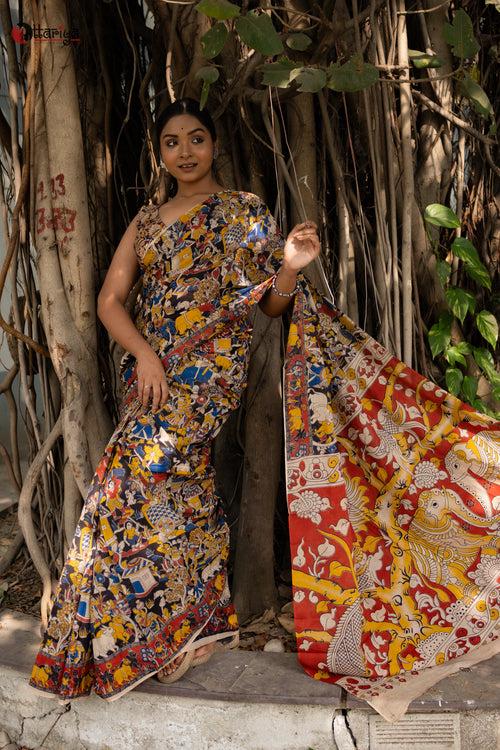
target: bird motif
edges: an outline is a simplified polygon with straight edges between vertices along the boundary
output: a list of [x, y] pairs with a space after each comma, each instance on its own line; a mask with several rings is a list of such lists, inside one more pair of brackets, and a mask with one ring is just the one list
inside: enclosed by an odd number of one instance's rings
[[408, 529], [408, 541], [415, 568], [429, 580], [448, 587], [457, 597], [472, 597], [476, 595], [478, 588], [465, 574], [479, 554], [497, 554], [500, 540], [498, 525], [494, 519], [482, 517], [474, 513], [465, 506], [457, 493], [448, 488], [434, 488], [420, 493], [416, 511]]
[[489, 484], [500, 484], [500, 432], [481, 432], [474, 435], [467, 441], [455, 444], [445, 457], [445, 466], [452, 481], [456, 484], [466, 493], [477, 501], [483, 509], [485, 516], [490, 519], [496, 510], [500, 510], [500, 494], [492, 498], [484, 484], [479, 482], [472, 474], [482, 478]]

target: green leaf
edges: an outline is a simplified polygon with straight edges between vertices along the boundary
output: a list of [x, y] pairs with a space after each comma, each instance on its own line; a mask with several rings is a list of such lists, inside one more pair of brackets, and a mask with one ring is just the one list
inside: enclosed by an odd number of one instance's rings
[[436, 270], [440, 281], [443, 287], [445, 286], [449, 279], [451, 272], [451, 268], [450, 264], [443, 260], [439, 259], [436, 265]]
[[255, 11], [250, 11], [247, 15], [238, 17], [235, 22], [235, 28], [241, 39], [247, 46], [266, 56], [278, 54], [283, 51], [283, 44], [276, 30], [273, 25], [270, 17], [265, 13], [258, 13]]
[[458, 362], [459, 364], [466, 365], [466, 361], [464, 356], [462, 352], [460, 352], [457, 346], [448, 347], [444, 353], [445, 358], [449, 364], [453, 366]]
[[442, 66], [442, 60], [436, 55], [426, 53], [421, 51], [408, 49], [408, 55], [414, 67], [419, 69], [430, 68], [438, 68]]
[[486, 93], [482, 87], [467, 74], [460, 82], [460, 92], [469, 99], [473, 105], [477, 113], [486, 119], [490, 117], [494, 119], [494, 111], [491, 103]]
[[477, 378], [470, 376], [466, 375], [463, 379], [462, 385], [461, 389], [466, 401], [472, 404], [476, 396], [477, 392], [478, 382]]
[[195, 74], [195, 78], [203, 80], [203, 84], [200, 99], [200, 109], [203, 109], [207, 101], [210, 85], [216, 81], [219, 77], [219, 72], [217, 68], [213, 66], [204, 66], [199, 68]]
[[443, 36], [445, 40], [452, 48], [452, 53], [457, 57], [461, 59], [471, 58], [479, 51], [480, 47], [474, 36], [473, 27], [471, 19], [463, 9], [459, 9], [456, 13], [451, 24], [445, 23], [443, 27]]
[[476, 324], [479, 331], [485, 340], [494, 348], [496, 345], [498, 338], [498, 323], [493, 314], [483, 309], [476, 317]]
[[327, 75], [327, 87], [336, 91], [343, 91], [356, 92], [367, 88], [375, 83], [379, 80], [379, 72], [377, 68], [369, 63], [364, 62], [361, 54], [354, 54], [350, 60], [343, 65], [336, 63], [331, 64], [326, 71]]
[[467, 274], [475, 281], [484, 287], [491, 289], [491, 279], [487, 269], [481, 261], [476, 249], [468, 239], [461, 237], [456, 237], [452, 244], [451, 249], [454, 255], [462, 260]]
[[450, 307], [455, 316], [456, 316], [462, 324], [468, 311], [473, 313], [475, 308], [475, 298], [473, 294], [458, 287], [450, 287], [445, 292], [445, 296]]
[[312, 41], [310, 37], [303, 33], [294, 33], [286, 38], [286, 45], [291, 49], [300, 51], [304, 51], [311, 45]]
[[439, 321], [431, 327], [428, 333], [428, 338], [433, 358], [434, 358], [448, 347], [451, 339], [451, 327], [452, 317], [449, 313], [445, 313], [440, 316]]
[[220, 53], [224, 46], [228, 36], [228, 30], [225, 24], [221, 22], [217, 22], [214, 26], [205, 33], [201, 38], [202, 51], [205, 58], [209, 60], [215, 57]]
[[263, 72], [262, 84], [284, 88], [286, 88], [290, 81], [290, 74], [297, 66], [297, 62], [289, 59], [285, 56], [281, 56], [276, 62], [268, 63], [257, 67]]
[[460, 222], [457, 216], [451, 209], [444, 205], [435, 203], [436, 204], [428, 204], [425, 209], [424, 215], [424, 219], [429, 223], [437, 226], [451, 228], [457, 228], [460, 226]]
[[200, 2], [195, 6], [197, 11], [198, 11], [209, 17], [219, 20], [224, 20], [236, 17], [236, 16], [240, 15], [240, 8], [227, 0], [200, 0]]
[[492, 353], [488, 349], [480, 347], [474, 347], [473, 352], [474, 358], [479, 367], [481, 368], [491, 383], [495, 384], [497, 381], [500, 385], [500, 374], [496, 372], [494, 359]]
[[450, 392], [456, 396], [460, 393], [460, 389], [463, 381], [463, 375], [462, 371], [456, 368], [447, 368], [445, 374], [446, 385], [449, 392]]
[[323, 89], [326, 84], [326, 74], [324, 70], [318, 68], [306, 67], [300, 67], [293, 70], [290, 75], [290, 80], [294, 80], [300, 84], [298, 91], [303, 92], [317, 92]]
[[454, 255], [464, 261], [471, 263], [481, 263], [476, 249], [470, 240], [464, 237], [457, 237], [452, 241], [451, 249]]

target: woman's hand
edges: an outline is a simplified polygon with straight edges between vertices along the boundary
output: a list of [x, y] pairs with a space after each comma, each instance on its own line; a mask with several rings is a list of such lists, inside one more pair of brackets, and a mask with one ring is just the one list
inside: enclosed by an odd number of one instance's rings
[[161, 360], [153, 349], [149, 345], [137, 355], [137, 377], [138, 397], [145, 408], [152, 397], [152, 410], [154, 411], [166, 403], [168, 392], [168, 387], [164, 368]]
[[307, 221], [302, 223], [295, 225], [288, 235], [284, 248], [283, 266], [285, 270], [297, 272], [309, 264], [315, 258], [320, 254], [320, 242], [317, 232], [315, 222]]

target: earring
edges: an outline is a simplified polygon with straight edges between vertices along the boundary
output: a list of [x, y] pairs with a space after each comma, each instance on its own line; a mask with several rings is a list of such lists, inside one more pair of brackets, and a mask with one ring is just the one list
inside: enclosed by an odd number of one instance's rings
[[164, 169], [167, 173], [169, 171], [164, 163], [162, 159], [160, 161], [160, 167]]

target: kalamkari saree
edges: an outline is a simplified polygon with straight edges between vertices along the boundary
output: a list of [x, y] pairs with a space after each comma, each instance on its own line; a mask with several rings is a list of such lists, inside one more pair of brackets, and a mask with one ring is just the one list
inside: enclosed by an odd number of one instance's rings
[[[299, 289], [293, 301], [283, 372], [283, 404], [294, 615], [299, 664], [311, 678], [335, 684], [364, 699], [390, 721], [402, 716], [411, 700], [446, 675], [498, 652], [499, 590], [500, 426], [408, 367], [346, 317], [299, 272]], [[229, 530], [215, 485], [210, 446], [230, 412], [238, 407], [246, 384], [254, 307], [269, 287], [283, 260], [284, 237], [265, 203], [254, 193], [226, 190], [215, 193], [170, 224], [163, 223], [154, 204], [141, 208], [135, 245], [143, 282], [134, 323], [163, 361], [169, 385], [168, 401], [156, 411], [143, 408], [138, 399], [134, 356], [125, 352], [120, 370], [124, 391], [118, 424], [95, 471], [54, 598], [47, 628], [31, 674], [30, 685], [65, 701], [94, 693], [112, 701], [155, 673], [183, 651], [217, 640], [237, 644], [238, 622], [227, 582]]]

